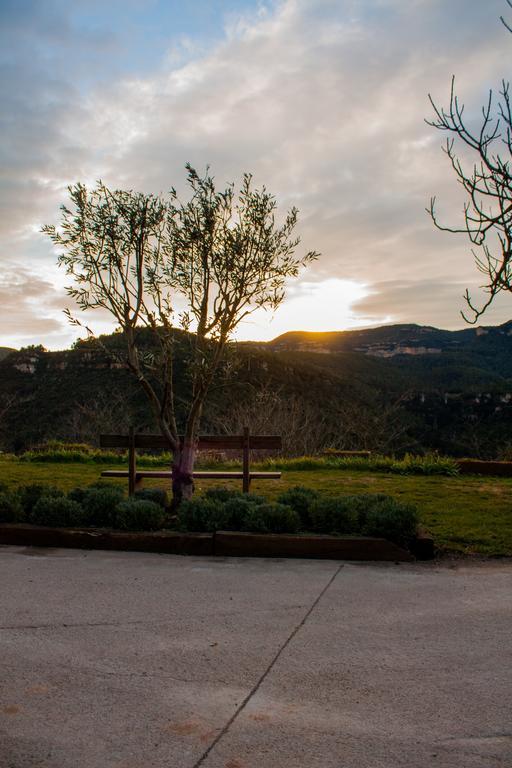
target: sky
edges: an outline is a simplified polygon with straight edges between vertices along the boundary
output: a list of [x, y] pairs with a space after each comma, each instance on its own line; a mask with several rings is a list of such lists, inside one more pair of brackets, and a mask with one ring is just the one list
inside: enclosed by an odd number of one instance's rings
[[[50, 349], [66, 348], [78, 335], [62, 312], [68, 304], [66, 275], [57, 267], [55, 249], [40, 232], [41, 225], [59, 222], [59, 206], [67, 201], [67, 185], [80, 181], [92, 186], [99, 177], [110, 187], [164, 193], [172, 187], [184, 189], [187, 161], [201, 172], [208, 164], [220, 187], [251, 171], [256, 186], [265, 185], [276, 197], [282, 217], [291, 206], [299, 208], [299, 253], [315, 249], [322, 256], [288, 286], [286, 302], [272, 315], [258, 311], [239, 329], [238, 338], [268, 340], [288, 330], [336, 330], [387, 323], [417, 323], [453, 329], [465, 326], [460, 314], [466, 286], [477, 296], [482, 276], [477, 272], [467, 239], [436, 230], [424, 209], [435, 194], [441, 219], [450, 225], [462, 223], [463, 197], [442, 151], [444, 136], [424, 122], [433, 115], [427, 94], [446, 106], [453, 74], [468, 117], [475, 125], [490, 88], [497, 90], [510, 73], [512, 38], [498, 19], [512, 13], [503, 0], [293, 0], [0, 0], [1, 173], [0, 178], [0, 345], [18, 347], [40, 342]], [[507, 321], [512, 315], [512, 297], [503, 294], [480, 322], [491, 325]], [[107, 317], [88, 315], [87, 322], [98, 333], [113, 328]]]

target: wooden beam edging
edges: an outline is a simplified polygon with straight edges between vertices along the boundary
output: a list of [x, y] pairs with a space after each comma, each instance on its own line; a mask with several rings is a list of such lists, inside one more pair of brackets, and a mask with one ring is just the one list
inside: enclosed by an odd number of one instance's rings
[[[54, 528], [24, 524], [5, 524], [0, 524], [0, 544], [29, 546], [147, 552], [186, 555], [256, 557], [273, 557], [315, 559], [409, 562], [416, 560], [414, 555], [386, 539], [368, 537], [345, 537], [278, 534], [261, 534], [220, 531], [214, 534], [165, 531], [147, 532], [127, 532], [99, 529], [80, 529]], [[426, 559], [430, 556], [424, 550], [423, 557], [417, 553], [418, 559]]]
[[214, 543], [214, 555], [219, 556], [258, 557], [274, 557], [318, 559], [409, 562], [415, 561], [415, 557], [409, 552], [386, 539], [370, 537], [346, 537], [302, 535], [298, 534], [265, 534], [216, 531]]
[[476, 474], [492, 476], [497, 476], [512, 477], [512, 462], [502, 461], [489, 461], [473, 459], [460, 459], [456, 461], [460, 474]]

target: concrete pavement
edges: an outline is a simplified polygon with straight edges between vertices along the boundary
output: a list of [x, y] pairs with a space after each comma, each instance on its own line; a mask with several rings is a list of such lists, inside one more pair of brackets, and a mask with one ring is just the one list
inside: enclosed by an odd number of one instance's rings
[[512, 765], [512, 564], [342, 564], [330, 561], [197, 558], [144, 554], [0, 547], [0, 768], [262, 768], [393, 768], [400, 765], [409, 768], [489, 768]]

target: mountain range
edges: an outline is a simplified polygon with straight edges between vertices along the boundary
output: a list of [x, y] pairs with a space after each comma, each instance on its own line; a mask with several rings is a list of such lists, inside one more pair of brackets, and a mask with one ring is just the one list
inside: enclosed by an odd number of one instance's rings
[[[249, 422], [253, 431], [290, 433], [285, 441], [288, 453], [313, 452], [327, 446], [401, 452], [408, 450], [438, 450], [456, 455], [502, 456], [510, 449], [512, 418], [512, 321], [501, 325], [450, 331], [410, 324], [328, 333], [288, 332], [269, 342], [243, 342], [232, 346], [230, 376], [213, 389], [204, 418], [205, 431], [231, 432]], [[0, 347], [0, 416], [4, 405], [0, 429], [0, 440], [4, 449], [19, 450], [51, 438], [95, 441], [100, 431], [124, 429], [132, 422], [140, 429], [154, 429], [144, 398], [126, 370], [89, 341], [78, 341], [71, 350], [48, 352], [39, 346], [16, 350]], [[178, 418], [187, 406], [187, 382], [182, 362], [178, 358]], [[122, 345], [119, 333], [101, 338], [105, 347]]]

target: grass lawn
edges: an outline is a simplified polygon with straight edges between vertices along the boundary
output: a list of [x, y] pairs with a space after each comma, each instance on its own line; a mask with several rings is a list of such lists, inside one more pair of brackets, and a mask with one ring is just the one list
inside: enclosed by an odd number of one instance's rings
[[[308, 471], [284, 471], [281, 481], [254, 481], [250, 490], [273, 499], [283, 490], [295, 485], [302, 485], [333, 494], [370, 492], [388, 494], [402, 501], [415, 504], [419, 510], [422, 523], [434, 536], [437, 547], [444, 551], [495, 556], [512, 556], [512, 478], [494, 478], [474, 476], [453, 477], [412, 475], [408, 476], [333, 469]], [[98, 480], [103, 469], [117, 469], [126, 467], [75, 463], [47, 463], [23, 462], [10, 458], [0, 458], [0, 482], [12, 487], [29, 483], [42, 482], [56, 485], [66, 491], [81, 485], [87, 485]], [[240, 488], [240, 482], [210, 481], [197, 481], [196, 485], [199, 492], [213, 483]], [[145, 481], [148, 486], [163, 486], [164, 480]], [[122, 484], [127, 487], [127, 480], [117, 480]]]

